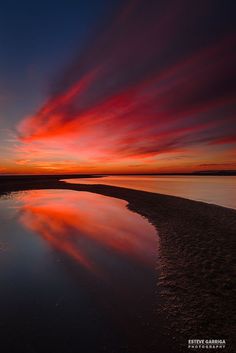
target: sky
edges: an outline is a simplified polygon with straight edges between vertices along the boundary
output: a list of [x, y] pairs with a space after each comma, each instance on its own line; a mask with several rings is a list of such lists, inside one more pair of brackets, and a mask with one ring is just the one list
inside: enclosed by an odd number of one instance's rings
[[235, 1], [211, 0], [136, 0], [38, 1], [7, 1], [1, 6], [0, 23], [0, 173], [34, 174], [49, 173], [143, 173], [188, 172], [207, 170], [236, 170], [236, 46]]

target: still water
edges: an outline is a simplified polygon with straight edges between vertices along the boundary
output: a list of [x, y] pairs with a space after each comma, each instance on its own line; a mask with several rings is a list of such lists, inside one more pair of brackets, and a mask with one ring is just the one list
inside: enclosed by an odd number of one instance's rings
[[80, 179], [70, 179], [64, 180], [70, 183], [97, 184], [102, 184], [123, 187], [140, 190], [157, 193], [172, 195], [219, 205], [222, 206], [236, 209], [236, 176], [157, 176], [106, 176], [108, 177]]
[[0, 300], [0, 344], [2, 352], [61, 352], [65, 353], [78, 352], [84, 353], [99, 352], [148, 352], [152, 339], [158, 340], [158, 331], [153, 332], [153, 325], [157, 323], [155, 312], [157, 299], [156, 286], [157, 281], [156, 264], [158, 253], [158, 237], [155, 228], [139, 215], [128, 210], [125, 201], [85, 192], [54, 190], [39, 190], [13, 193], [0, 199], [0, 281], [1, 285]]

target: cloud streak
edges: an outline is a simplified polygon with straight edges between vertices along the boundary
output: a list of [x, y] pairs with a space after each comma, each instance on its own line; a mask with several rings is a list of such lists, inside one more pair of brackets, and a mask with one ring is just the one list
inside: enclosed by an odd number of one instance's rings
[[[196, 2], [178, 1], [156, 2], [130, 1], [124, 4], [94, 37], [84, 50], [65, 71], [57, 81], [52, 94], [38, 112], [22, 121], [18, 127], [19, 138], [25, 153], [24, 159], [32, 159], [31, 149], [36, 149], [43, 159], [54, 163], [61, 153], [63, 159], [79, 166], [98, 165], [98, 170], [103, 163], [112, 164], [117, 163], [122, 170], [131, 161], [150, 164], [154, 169], [162, 166], [158, 159], [161, 155], [181, 154], [194, 155], [194, 148], [205, 148], [209, 160], [221, 145], [225, 153], [235, 151], [236, 135], [231, 131], [236, 130], [235, 84], [236, 80], [235, 66], [236, 54], [234, 50], [235, 36], [231, 27], [221, 17], [222, 9], [215, 8], [213, 1]], [[225, 4], [224, 12], [231, 11]], [[193, 160], [192, 166], [200, 164]]]

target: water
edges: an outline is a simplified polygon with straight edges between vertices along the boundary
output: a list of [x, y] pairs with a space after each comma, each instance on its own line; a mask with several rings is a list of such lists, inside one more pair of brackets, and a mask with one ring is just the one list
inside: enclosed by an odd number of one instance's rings
[[155, 268], [158, 254], [158, 238], [155, 228], [139, 215], [128, 210], [125, 201], [90, 193], [65, 190], [38, 190], [14, 193], [9, 197], [0, 198], [0, 281], [1, 285], [0, 300], [1, 351], [6, 352], [33, 352], [42, 353], [50, 351], [59, 353], [80, 352], [87, 353], [96, 352], [148, 352], [148, 346], [154, 338], [160, 348], [161, 344], [157, 331], [153, 334], [153, 327], [157, 322], [155, 311], [157, 299], [156, 289], [157, 275]]
[[220, 176], [108, 176], [99, 178], [70, 179], [64, 180], [69, 183], [88, 184], [102, 184], [123, 187], [140, 190], [157, 193], [172, 195], [219, 205], [236, 209], [236, 176], [226, 176], [228, 177]]

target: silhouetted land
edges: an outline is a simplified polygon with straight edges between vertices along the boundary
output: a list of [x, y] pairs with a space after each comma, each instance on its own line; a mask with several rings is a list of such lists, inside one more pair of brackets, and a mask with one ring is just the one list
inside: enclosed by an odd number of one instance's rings
[[6, 175], [2, 174], [4, 175], [0, 175], [0, 182], [4, 183], [13, 182], [26, 182], [31, 181], [50, 180], [58, 180], [68, 178], [90, 178], [99, 177], [99, 175], [83, 174], [65, 174], [45, 175]]
[[197, 171], [190, 173], [180, 173], [176, 172], [168, 173], [132, 173], [124, 173], [114, 174], [110, 173], [96, 174], [64, 174], [42, 175], [19, 175], [0, 174], [0, 182], [3, 181], [17, 179], [17, 180], [22, 179], [20, 180], [31, 179], [35, 180], [38, 179], [57, 179], [55, 180], [74, 178], [93, 178], [102, 176], [119, 175], [145, 175], [168, 176], [172, 176], [170, 175], [177, 176], [182, 176], [180, 175], [187, 176], [236, 176], [236, 170], [213, 170], [215, 171], [209, 170], [204, 170], [202, 171]]
[[230, 352], [233, 338], [233, 255], [232, 250], [236, 232], [236, 211], [218, 206], [176, 197], [117, 187], [102, 185], [92, 185], [70, 184], [59, 180], [61, 176], [36, 176], [32, 177], [21, 177], [1, 178], [0, 187], [0, 195], [15, 191], [35, 189], [65, 189], [79, 191], [87, 191], [126, 200], [130, 210], [137, 212], [148, 219], [157, 228], [160, 238], [160, 256], [157, 266], [159, 273], [158, 290], [161, 296], [161, 309], [157, 314], [157, 323], [161, 316], [166, 323], [165, 334], [173, 338], [182, 350], [187, 352], [187, 340], [196, 338], [215, 339], [226, 339], [227, 347], [223, 352]]

